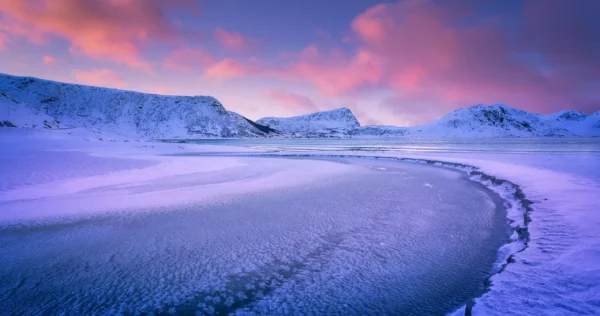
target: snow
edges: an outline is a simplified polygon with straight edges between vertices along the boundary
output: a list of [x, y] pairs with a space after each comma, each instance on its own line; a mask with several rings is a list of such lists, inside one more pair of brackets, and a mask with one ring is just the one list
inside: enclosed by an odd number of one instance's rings
[[[513, 243], [499, 249], [499, 264], [511, 253], [513, 262], [508, 264], [502, 272], [494, 275], [491, 279], [492, 284], [488, 292], [476, 300], [472, 311], [474, 315], [503, 315], [509, 310], [512, 315], [552, 315], [563, 314], [596, 315], [600, 304], [600, 268], [597, 264], [600, 260], [600, 238], [598, 230], [600, 223], [600, 200], [596, 197], [600, 196], [600, 149], [591, 150], [585, 146], [579, 151], [575, 150], [568, 152], [547, 151], [542, 141], [539, 146], [531, 145], [528, 152], [492, 149], [485, 143], [478, 143], [472, 140], [470, 150], [445, 148], [414, 152], [395, 152], [391, 151], [371, 152], [345, 151], [339, 148], [335, 152], [319, 151], [315, 156], [346, 156], [389, 157], [413, 160], [417, 162], [432, 160], [460, 164], [455, 168], [463, 169], [467, 166], [474, 166], [476, 170], [519, 186], [528, 201], [532, 202], [531, 222], [526, 225], [530, 239], [525, 250], [513, 236]], [[508, 208], [513, 227], [523, 226], [523, 205], [517, 205], [508, 188], [484, 181], [490, 188], [506, 198], [512, 206]], [[311, 150], [304, 147], [299, 154], [311, 156]], [[295, 154], [292, 148], [287, 154]], [[464, 309], [455, 313], [464, 314]], [[473, 179], [479, 181], [478, 176]]]
[[261, 124], [266, 125], [295, 137], [308, 137], [312, 138], [325, 137], [347, 138], [392, 137], [448, 138], [489, 137], [509, 137], [572, 136], [600, 136], [600, 111], [589, 115], [576, 111], [562, 111], [547, 115], [532, 113], [512, 108], [502, 104], [485, 105], [481, 104], [470, 107], [459, 109], [427, 124], [410, 127], [402, 127], [379, 125], [360, 126], [349, 109], [341, 109], [323, 112], [318, 112], [301, 116], [286, 118], [264, 118], [257, 121]]
[[257, 123], [267, 126], [285, 133], [309, 133], [320, 134], [332, 132], [332, 130], [350, 130], [360, 127], [359, 123], [352, 113], [348, 108], [333, 109], [335, 110], [311, 113], [306, 115], [284, 118], [266, 117], [257, 120]]
[[563, 111], [545, 116], [512, 108], [502, 104], [496, 104], [489, 106], [483, 104], [457, 110], [433, 122], [426, 124], [409, 128], [409, 135], [415, 137], [496, 137], [569, 136], [600, 136], [599, 122], [597, 113], [589, 115], [575, 111]]
[[[424, 166], [359, 160], [341, 163], [320, 160], [226, 156], [256, 150], [232, 147], [77, 140], [78, 135], [65, 135], [63, 131], [31, 131], [20, 150], [34, 152], [40, 144], [46, 149], [37, 152], [41, 160], [48, 153], [90, 152], [114, 163], [113, 159], [136, 160], [114, 171], [99, 170], [96, 161], [86, 161], [90, 169], [100, 171], [101, 175], [61, 178], [60, 166], [48, 165], [49, 178], [56, 174], [56, 182], [41, 196], [34, 185], [17, 197], [11, 189], [0, 204], [2, 212], [10, 211], [13, 221], [0, 228], [0, 274], [0, 313], [8, 311], [24, 314], [53, 313], [88, 314], [136, 314], [174, 312], [265, 313], [269, 314], [296, 313], [331, 314], [343, 310], [353, 313], [367, 310], [388, 314], [401, 309], [427, 314], [457, 308], [466, 299], [481, 291], [486, 269], [473, 268], [492, 266], [496, 250], [503, 242], [503, 219], [496, 211], [498, 200], [457, 172]], [[97, 206], [110, 209], [123, 204], [129, 206], [111, 215], [94, 212]], [[218, 199], [203, 200], [202, 195], [216, 184], [219, 192]], [[76, 218], [62, 218], [69, 207], [78, 212]], [[439, 212], [456, 212], [449, 219], [438, 216]], [[423, 296], [436, 304], [417, 304]], [[14, 134], [8, 137], [14, 143], [23, 138]], [[153, 162], [145, 167], [136, 164], [147, 159]], [[431, 191], [420, 190], [425, 183], [432, 185]], [[452, 293], [453, 299], [448, 301], [446, 293]], [[163, 199], [169, 203], [155, 206]], [[55, 136], [44, 139], [46, 132]]]
[[[258, 122], [286, 133], [282, 137], [368, 137], [366, 141], [282, 140], [235, 141], [216, 144], [165, 143], [143, 141], [156, 138], [261, 137], [275, 133], [267, 127], [259, 125], [225, 109], [214, 97], [191, 97], [163, 96], [53, 82], [37, 79], [0, 75], [0, 228], [5, 232], [32, 224], [32, 231], [44, 225], [113, 217], [125, 218], [133, 229], [120, 230], [119, 225], [75, 229], [72, 235], [54, 235], [47, 240], [34, 234], [4, 241], [5, 258], [18, 258], [18, 242], [24, 240], [34, 245], [26, 264], [34, 264], [37, 253], [52, 257], [55, 244], [65, 251], [54, 265], [80, 257], [81, 249], [110, 248], [125, 241], [130, 232], [143, 239], [143, 230], [135, 230], [137, 216], [153, 214], [152, 229], [165, 233], [184, 222], [189, 231], [222, 246], [222, 264], [238, 260], [237, 255], [264, 263], [267, 270], [294, 270], [294, 241], [301, 236], [310, 244], [303, 251], [325, 251], [315, 246], [320, 233], [334, 227], [364, 222], [362, 215], [373, 216], [377, 228], [389, 224], [371, 213], [340, 214], [322, 221], [328, 200], [318, 194], [333, 189], [347, 210], [358, 210], [350, 201], [362, 187], [381, 198], [371, 204], [381, 207], [380, 201], [393, 201], [388, 188], [416, 178], [395, 170], [394, 160], [459, 170], [504, 198], [511, 235], [497, 251], [489, 290], [455, 312], [460, 315], [471, 309], [474, 315], [512, 314], [517, 315], [596, 314], [600, 306], [600, 238], [598, 230], [600, 223], [600, 150], [597, 139], [580, 136], [600, 136], [600, 111], [590, 115], [572, 110], [546, 115], [530, 113], [501, 105], [479, 105], [455, 111], [431, 123], [407, 128], [388, 126], [361, 126], [348, 108], [290, 118], [264, 118]], [[233, 215], [225, 226], [217, 216], [214, 223], [201, 226], [208, 230], [218, 222], [229, 235], [206, 235], [184, 217], [173, 217], [172, 208], [189, 211], [200, 205], [199, 221], [213, 210], [235, 203], [247, 203], [260, 213], [262, 196], [284, 196], [307, 189], [311, 190], [318, 202], [308, 199], [291, 207], [280, 200], [281, 209], [293, 208], [295, 213], [279, 214], [312, 222], [311, 230], [292, 230], [276, 217], [244, 218], [263, 232], [275, 229], [286, 245], [276, 249], [278, 254], [291, 253], [288, 261], [266, 260], [275, 248], [260, 248], [257, 239], [250, 249], [264, 256], [228, 248], [249, 236], [245, 222]], [[203, 253], [190, 261], [168, 260], [157, 265], [154, 290], [117, 288], [120, 297], [139, 297], [144, 311], [180, 304], [182, 292], [198, 290], [197, 284], [185, 283], [186, 291], [168, 287], [174, 282], [192, 282], [194, 274], [183, 264], [206, 259]], [[364, 248], [372, 240], [382, 247], [396, 240], [396, 235], [369, 231], [335, 254], [340, 255], [329, 274], [299, 274], [301, 280], [323, 280], [301, 292], [311, 295], [327, 288], [321, 284], [336, 284], [333, 276], [348, 276], [353, 266], [368, 265], [389, 252]], [[281, 287], [275, 294], [255, 292], [259, 311], [275, 313], [291, 312], [305, 301], [292, 297], [301, 286], [285, 282], [287, 272], [276, 272], [271, 280]], [[338, 163], [350, 157], [368, 160], [373, 173], [399, 172], [387, 188], [380, 181], [348, 183], [346, 177], [358, 177], [365, 172], [356, 161]], [[219, 284], [221, 296], [212, 298], [228, 308], [246, 300], [244, 292], [226, 290], [219, 269], [207, 271], [207, 284]], [[144, 247], [185, 253], [192, 244], [179, 244], [171, 239], [167, 243], [151, 240]], [[428, 194], [445, 188], [444, 182], [424, 178], [409, 189]], [[260, 269], [256, 265], [227, 272], [256, 288], [252, 274]], [[30, 284], [19, 276], [1, 295], [43, 283]], [[97, 246], [95, 239], [116, 232], [109, 244]], [[112, 256], [99, 263], [92, 256], [87, 263], [101, 269], [103, 262], [115, 262]], [[167, 273], [167, 267], [180, 266], [186, 272], [179, 276]], [[384, 266], [381, 282], [399, 267]], [[327, 313], [345, 305], [313, 310], [314, 314]], [[363, 250], [371, 261], [350, 256]], [[210, 312], [211, 303], [196, 302], [198, 306]], [[130, 241], [128, 250], [134, 253], [138, 242]], [[75, 289], [74, 278], [61, 286]], [[129, 269], [127, 257], [116, 260]], [[333, 267], [312, 262], [319, 270]], [[370, 212], [372, 205], [364, 205], [359, 211]], [[102, 287], [87, 289], [97, 296]], [[328, 300], [316, 300], [324, 307]], [[428, 223], [416, 221], [424, 229]], [[456, 175], [445, 180], [456, 181]], [[354, 288], [351, 293], [364, 293]], [[360, 280], [370, 279], [366, 273]]]
[[518, 110], [502, 104], [478, 105], [457, 110], [430, 123], [411, 127], [402, 127], [375, 125], [361, 126], [349, 108], [342, 108], [286, 118], [265, 117], [255, 123], [236, 113], [228, 111], [215, 98], [207, 96], [166, 96], [56, 82], [33, 78], [0, 74], [0, 128], [10, 127], [55, 129], [79, 127], [110, 134], [147, 139], [266, 137], [327, 138], [419, 137], [424, 138], [505, 137], [576, 136], [600, 136], [600, 112], [587, 115], [581, 112], [569, 110], [545, 115]]
[[55, 82], [41, 79], [0, 74], [0, 121], [4, 127], [8, 121], [13, 126], [24, 128], [60, 128], [79, 127], [131, 137], [138, 137], [154, 139], [167, 138], [242, 137], [256, 137], [271, 133], [272, 131], [249, 120], [236, 113], [227, 111], [219, 101], [212, 97], [204, 96], [167, 96]]
[[[16, 223], [26, 220], [44, 220], [69, 216], [82, 216], [133, 209], [202, 202], [209, 203], [237, 194], [263, 191], [277, 188], [295, 186], [319, 180], [349, 170], [350, 166], [324, 161], [296, 160], [283, 159], [271, 161], [253, 158], [225, 157], [204, 157], [184, 156], [196, 146], [183, 144], [96, 141], [91, 142], [81, 135], [88, 137], [86, 130], [30, 131], [22, 135], [19, 129], [0, 130], [0, 147], [12, 149], [3, 151], [1, 156], [3, 176], [0, 185], [0, 222], [5, 224]], [[241, 148], [222, 146], [205, 146], [204, 153], [226, 152], [235, 153]], [[11, 146], [17, 142], [21, 146]]]
[[[600, 202], [600, 149], [594, 139], [557, 139], [550, 142], [539, 139], [441, 142], [413, 139], [410, 144], [388, 142], [385, 146], [369, 141], [371, 148], [360, 142], [304, 141], [300, 147], [291, 141], [258, 145], [253, 142], [230, 142], [238, 146], [167, 143], [148, 143], [82, 129], [56, 130], [28, 130], [0, 129], [0, 170], [2, 174], [0, 186], [0, 222], [9, 225], [33, 221], [40, 224], [63, 220], [66, 215], [84, 219], [112, 212], [127, 214], [161, 213], [167, 207], [180, 206], [186, 209], [199, 203], [207, 207], [214, 207], [254, 196], [284, 189], [297, 189], [309, 185], [318, 188], [341, 176], [360, 173], [355, 163], [343, 164], [325, 160], [251, 157], [247, 155], [301, 155], [306, 158], [313, 156], [339, 160], [341, 156], [384, 157], [417, 162], [438, 161], [434, 164], [469, 172], [473, 181], [481, 182], [504, 198], [513, 232], [509, 243], [498, 250], [494, 273], [488, 291], [476, 300], [471, 312], [476, 315], [506, 314], [507, 308], [515, 315], [597, 314], [600, 291], [600, 251], [600, 239], [598, 235]], [[444, 183], [427, 180], [418, 185], [423, 190], [437, 190]], [[384, 174], [394, 168], [393, 164], [373, 163], [373, 170]], [[515, 198], [516, 189], [523, 191], [526, 200]], [[94, 236], [81, 231], [82, 242]], [[518, 229], [526, 227], [527, 234], [517, 234]], [[283, 283], [281, 291], [294, 291]], [[175, 299], [178, 295], [171, 293], [168, 300]], [[274, 306], [282, 306], [283, 302], [273, 302]], [[236, 301], [233, 297], [219, 299]], [[526, 212], [531, 221], [524, 220]]]
[[362, 126], [351, 131], [350, 134], [355, 137], [394, 137], [403, 136], [407, 134], [407, 128], [385, 125], [369, 125], [365, 126]]

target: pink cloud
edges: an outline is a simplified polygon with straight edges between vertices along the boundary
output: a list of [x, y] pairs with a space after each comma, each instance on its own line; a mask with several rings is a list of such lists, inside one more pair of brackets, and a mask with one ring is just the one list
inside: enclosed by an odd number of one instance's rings
[[239, 33], [234, 32], [230, 32], [222, 28], [216, 28], [214, 32], [215, 37], [224, 47], [235, 50], [244, 50], [250, 48], [250, 40], [244, 37]]
[[217, 79], [223, 79], [239, 77], [247, 76], [253, 73], [251, 65], [246, 63], [235, 60], [236, 59], [227, 58], [222, 60], [208, 68], [204, 74], [204, 78]]
[[311, 44], [300, 51], [300, 52], [297, 56], [302, 60], [317, 60], [322, 57], [317, 45], [313, 44]]
[[123, 88], [125, 84], [123, 78], [111, 69], [101, 68], [103, 69], [95, 69], [87, 71], [85, 70], [74, 70], [73, 73], [77, 82], [80, 83], [89, 85], [109, 87], [119, 88]]
[[[98, 60], [109, 61], [125, 64], [131, 67], [148, 71], [151, 65], [141, 56], [141, 48], [142, 44], [152, 39], [168, 42], [179, 36], [177, 28], [172, 25], [166, 16], [163, 2], [159, 0], [114, 0], [110, 1], [98, 0], [83, 1], [75, 0], [41, 0], [37, 1], [19, 0], [0, 0], [0, 12], [21, 24], [26, 26], [29, 33], [49, 34], [66, 39], [70, 42], [70, 52], [74, 54], [81, 54]], [[170, 6], [192, 6], [194, 2], [190, 0], [169, 2]]]
[[6, 48], [6, 44], [9, 40], [8, 36], [4, 33], [0, 31], [0, 51], [5, 49]]
[[155, 94], [164, 95], [168, 95], [169, 93], [167, 89], [161, 88], [156, 88], [152, 90], [151, 93]]
[[294, 110], [298, 110], [303, 113], [305, 112], [318, 111], [317, 107], [312, 100], [304, 96], [288, 92], [284, 90], [280, 89], [264, 90], [261, 94], [268, 98], [281, 104], [288, 108]]
[[305, 81], [312, 84], [325, 93], [331, 95], [341, 94], [361, 85], [375, 85], [380, 81], [382, 69], [377, 58], [366, 51], [360, 51], [354, 56], [346, 56], [338, 50], [333, 50], [327, 54], [321, 54], [315, 45], [310, 45], [297, 54], [287, 54], [293, 59], [289, 64], [275, 66], [266, 64], [257, 60], [244, 61], [231, 58], [227, 58], [213, 65], [206, 70], [204, 78], [221, 79], [219, 80], [240, 77], [267, 77], [291, 81]]
[[177, 49], [167, 55], [163, 63], [163, 68], [177, 70], [185, 72], [201, 69], [216, 63], [215, 57], [200, 48], [192, 48], [187, 47], [183, 48]]
[[[530, 111], [549, 112], [569, 107], [582, 106], [581, 92], [574, 90], [558, 76], [546, 76], [513, 55], [524, 47], [514, 45], [500, 29], [494, 17], [471, 27], [457, 27], [460, 10], [450, 10], [430, 0], [415, 0], [375, 6], [360, 15], [352, 22], [352, 27], [364, 50], [380, 58], [385, 66], [382, 81], [387, 86], [397, 91], [405, 102], [423, 102], [427, 100], [439, 100], [438, 107], [446, 112], [458, 106], [481, 103], [503, 102]], [[552, 24], [555, 17], [544, 12], [545, 20], [534, 23], [537, 28], [529, 37], [537, 39], [549, 39], [540, 33]], [[569, 51], [566, 55], [580, 61], [586, 59], [571, 53], [591, 51], [584, 48], [573, 50], [573, 45], [560, 45], [560, 49]], [[556, 13], [565, 11], [548, 10], [545, 3], [537, 2], [535, 13], [550, 11]], [[419, 109], [396, 105], [399, 109], [406, 108], [408, 113]], [[548, 50], [543, 50], [544, 56], [556, 56]], [[531, 50], [540, 49], [544, 45], [537, 45], [526, 49]], [[575, 78], [569, 79], [578, 82], [582, 73], [577, 73]], [[422, 122], [431, 119], [431, 115], [423, 115]], [[554, 1], [566, 5], [565, 1]]]
[[[6, 42], [9, 42], [11, 38], [22, 37], [26, 38], [29, 42], [35, 45], [40, 45], [45, 44], [47, 40], [43, 33], [34, 29], [26, 27], [24, 24], [8, 17], [2, 17], [0, 20], [0, 33], [2, 33], [4, 38]], [[0, 7], [0, 13], [2, 10]]]
[[289, 77], [297, 77], [302, 78], [315, 86], [324, 93], [331, 95], [337, 95], [345, 93], [359, 86], [371, 86], [376, 85], [380, 82], [382, 75], [382, 66], [378, 57], [364, 50], [360, 50], [354, 55], [349, 57], [334, 49], [330, 54], [323, 56], [315, 54], [309, 58], [307, 54], [303, 54], [301, 59], [291, 64], [287, 71]]
[[51, 64], [55, 62], [56, 62], [56, 58], [52, 56], [48, 55], [44, 55], [42, 59], [45, 64]]
[[[280, 54], [286, 62], [282, 64], [269, 64], [228, 59], [217, 64], [208, 72], [208, 76], [223, 78], [250, 76], [271, 77], [288, 81], [303, 81], [311, 84], [323, 93], [330, 95], [344, 95], [356, 93], [369, 86], [391, 90], [395, 95], [380, 104], [413, 124], [425, 122], [457, 108], [474, 104], [502, 102], [526, 110], [546, 113], [566, 108], [576, 108], [589, 111], [598, 110], [597, 92], [593, 92], [593, 81], [600, 77], [600, 64], [598, 47], [591, 39], [600, 37], [600, 27], [591, 27], [593, 23], [585, 14], [600, 8], [600, 2], [587, 2], [589, 11], [564, 0], [533, 0], [526, 3], [524, 14], [524, 29], [516, 34], [510, 34], [501, 27], [502, 17], [481, 18], [469, 25], [462, 23], [464, 18], [473, 16], [475, 7], [467, 2], [441, 2], [430, 0], [407, 0], [373, 6], [360, 14], [350, 24], [352, 33], [344, 42], [354, 44], [352, 52], [334, 48], [325, 50], [313, 43], [297, 53]], [[543, 67], [537, 67], [520, 56], [533, 53], [540, 56]]]
[[239, 60], [231, 58], [226, 58], [208, 67], [204, 73], [203, 78], [207, 79], [220, 80], [242, 77], [267, 77], [291, 80], [290, 73], [288, 69], [276, 66], [270, 66], [254, 58], [247, 60]]

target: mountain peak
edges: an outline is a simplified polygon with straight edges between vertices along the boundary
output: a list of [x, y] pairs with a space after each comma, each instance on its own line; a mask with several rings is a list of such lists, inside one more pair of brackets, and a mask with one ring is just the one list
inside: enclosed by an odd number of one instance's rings
[[258, 123], [286, 133], [295, 133], [300, 132], [319, 133], [326, 130], [339, 129], [353, 129], [361, 126], [349, 108], [344, 107], [326, 111], [316, 112], [298, 116], [284, 118], [274, 117], [267, 117], [257, 120]]
[[0, 119], [18, 127], [35, 128], [52, 128], [68, 126], [92, 128], [132, 137], [163, 138], [235, 137], [250, 137], [268, 134], [270, 130], [252, 123], [236, 113], [227, 111], [216, 98], [209, 96], [170, 96], [58, 82], [28, 77], [22, 77], [0, 74], [0, 106], [6, 106], [10, 111], [0, 111]]
[[586, 119], [587, 115], [584, 113], [579, 111], [573, 110], [563, 110], [565, 111], [561, 111], [547, 115], [546, 118], [549, 119], [553, 119], [559, 121], [581, 121]]

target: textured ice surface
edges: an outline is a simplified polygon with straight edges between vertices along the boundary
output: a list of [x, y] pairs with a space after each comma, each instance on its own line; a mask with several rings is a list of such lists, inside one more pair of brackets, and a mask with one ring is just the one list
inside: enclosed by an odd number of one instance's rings
[[[600, 265], [600, 238], [598, 230], [600, 223], [600, 144], [597, 139], [532, 139], [479, 139], [443, 141], [437, 140], [396, 140], [367, 142], [363, 141], [303, 141], [300, 145], [281, 141], [259, 144], [249, 141], [248, 146], [266, 148], [283, 154], [322, 155], [353, 155], [435, 160], [475, 166], [482, 172], [519, 185], [526, 198], [532, 202], [531, 222], [527, 225], [530, 239], [526, 249], [513, 255], [510, 263], [502, 272], [492, 277], [490, 290], [477, 300], [472, 312], [477, 315], [597, 315], [600, 308]], [[455, 314], [461, 315], [466, 312], [462, 309]]]
[[[441, 314], [457, 308], [481, 292], [495, 260], [498, 247], [506, 241], [505, 218], [496, 198], [484, 188], [456, 172], [432, 167], [407, 164], [358, 160], [351, 163], [361, 165], [355, 172], [299, 187], [240, 196], [221, 205], [185, 207], [154, 213], [114, 216], [42, 226], [4, 228], [0, 233], [0, 287], [1, 313], [33, 314], [66, 312], [70, 314], [171, 312], [190, 313], [197, 311], [204, 313], [331, 314]], [[278, 159], [262, 158], [276, 163]]]
[[[314, 202], [339, 211], [313, 214], [316, 220], [329, 213], [336, 222], [322, 221], [334, 232], [345, 224], [369, 217], [368, 212], [377, 212], [378, 201], [364, 206], [363, 216], [352, 216], [358, 213], [349, 211], [349, 217], [340, 222], [339, 217], [344, 214], [331, 205], [349, 205], [349, 210], [356, 206], [348, 201], [362, 196], [367, 202], [363, 191], [353, 191], [344, 185], [341, 188], [352, 194], [339, 197], [331, 193], [332, 198], [325, 198], [327, 190], [342, 184], [340, 176], [345, 173], [356, 177], [356, 166], [336, 163], [257, 158], [246, 161], [248, 168], [243, 168], [242, 176], [256, 172], [252, 179], [235, 177], [216, 186], [205, 182], [210, 181], [210, 171], [215, 179], [233, 170], [227, 164], [239, 161], [240, 157], [222, 157], [227, 154], [267, 151], [270, 154], [382, 156], [427, 159], [473, 165], [481, 171], [519, 185], [527, 199], [532, 201], [531, 221], [527, 226], [531, 238], [527, 248], [513, 256], [503, 272], [492, 276], [489, 291], [475, 300], [473, 315], [597, 315], [600, 307], [600, 261], [598, 227], [600, 227], [600, 144], [597, 139], [468, 139], [468, 140], [286, 140], [235, 141], [211, 141], [209, 145], [140, 143], [136, 144], [98, 142], [98, 135], [84, 136], [92, 141], [93, 150], [80, 150], [91, 143], [75, 146], [72, 139], [53, 148], [92, 151], [94, 156], [139, 158], [161, 163], [158, 170], [155, 166], [142, 169], [152, 180], [143, 180], [144, 176], [130, 170], [115, 171], [122, 176], [123, 184], [108, 187], [101, 186], [89, 191], [11, 203], [22, 207], [14, 215], [22, 216], [24, 210], [33, 216], [64, 211], [64, 208], [51, 207], [61, 200], [70, 208], [76, 201], [85, 209], [129, 201], [133, 205], [142, 206], [160, 201], [176, 203], [184, 199], [203, 201], [205, 207], [158, 207], [155, 213], [130, 212], [129, 215], [98, 218], [65, 225], [38, 226], [9, 231], [3, 230], [0, 236], [5, 237], [0, 249], [7, 249], [0, 260], [24, 260], [18, 268], [33, 275], [0, 274], [5, 289], [0, 292], [4, 299], [13, 293], [27, 293], [28, 289], [49, 289], [58, 271], [73, 264], [73, 273], [82, 269], [89, 272], [65, 276], [64, 294], [86, 286], [80, 284], [80, 277], [104, 275], [112, 282], [110, 286], [98, 279], [92, 283], [103, 287], [88, 286], [83, 293], [66, 298], [74, 309], [85, 309], [83, 301], [98, 302], [99, 308], [107, 308], [112, 303], [104, 296], [97, 298], [102, 289], [111, 288], [110, 293], [122, 293], [121, 287], [140, 281], [160, 279], [152, 271], [170, 271], [171, 264], [181, 272], [162, 277], [162, 284], [151, 283], [155, 288], [135, 292], [135, 285], [127, 288], [138, 294], [123, 295], [123, 310], [133, 310], [146, 304], [145, 310], [182, 311], [188, 312], [197, 309], [226, 313], [234, 308], [243, 315], [247, 309], [272, 308], [274, 314], [292, 311], [296, 298], [273, 295], [290, 293], [286, 289], [312, 289], [303, 280], [308, 280], [321, 290], [318, 284], [331, 284], [327, 291], [314, 300], [321, 303], [340, 286], [319, 273], [302, 268], [299, 273], [288, 272], [293, 263], [282, 264], [274, 259], [256, 260], [268, 256], [279, 248], [289, 258], [305, 258], [302, 254], [323, 244], [321, 221], [301, 230], [274, 227], [273, 235], [258, 220], [293, 225], [293, 216], [314, 213], [290, 202], [277, 210], [299, 210], [297, 213], [277, 213], [279, 216], [264, 219], [254, 213], [248, 219], [234, 221], [234, 216], [225, 217], [215, 226], [215, 221], [199, 222], [190, 216], [205, 217], [199, 211], [212, 207], [221, 210], [218, 215], [226, 215], [236, 203], [249, 209], [265, 209], [260, 203], [269, 199], [276, 206], [275, 198], [287, 199], [293, 196], [293, 187], [303, 186], [302, 192], [312, 192]], [[363, 255], [367, 258], [376, 258], [379, 238], [392, 240], [387, 232], [388, 226], [382, 225], [383, 231], [367, 230], [368, 234], [344, 234], [352, 240], [351, 245], [365, 245], [358, 240], [374, 240], [368, 247], [341, 247], [333, 253], [341, 255], [330, 260], [307, 260], [324, 271], [329, 267], [362, 269], [360, 264]], [[195, 262], [206, 263], [208, 250], [223, 256], [208, 263], [227, 263], [219, 271], [227, 284], [238, 284], [210, 290], [208, 295], [202, 286], [207, 279], [188, 280], [190, 275], [200, 277], [182, 268], [189, 260], [194, 262], [190, 267], [199, 267]], [[275, 271], [272, 278], [277, 290], [257, 292], [251, 303], [243, 296], [251, 297], [239, 288], [253, 287], [246, 274], [252, 273], [240, 268], [233, 272], [230, 266], [242, 263], [250, 271]], [[0, 155], [18, 147], [45, 149], [47, 140], [42, 143], [19, 139], [6, 145], [8, 129], [0, 131]], [[267, 245], [256, 253], [233, 249], [231, 245], [242, 247], [239, 249], [254, 249], [244, 248], [262, 226]], [[220, 204], [208, 204], [199, 198], [208, 192], [237, 191], [237, 199], [219, 197]], [[349, 293], [360, 294], [372, 288], [362, 283], [364, 273], [347, 273], [356, 277], [347, 284]], [[213, 244], [204, 244], [203, 241], [192, 242], [182, 236], [200, 236], [199, 228], [224, 227], [226, 232], [202, 236]], [[439, 189], [439, 184], [427, 178], [400, 195], [423, 190]], [[112, 260], [98, 261], [94, 253], [99, 248], [115, 254]], [[295, 236], [303, 236], [308, 244], [316, 246], [285, 246]], [[52, 184], [75, 184], [72, 178], [63, 182], [52, 170], [41, 170], [55, 180]], [[420, 288], [404, 285], [387, 291], [379, 291], [383, 302], [388, 292], [393, 293], [399, 289], [420, 290]], [[396, 172], [389, 166], [373, 164], [369, 172]], [[369, 192], [377, 188], [368, 180], [354, 187]], [[205, 245], [201, 253], [191, 251], [191, 246], [179, 251], [176, 245]], [[403, 203], [392, 203], [392, 197], [382, 199], [392, 211]], [[157, 294], [160, 289], [175, 288], [173, 284], [182, 280], [180, 288], [163, 292], [168, 299]], [[236, 238], [221, 237], [221, 244], [214, 239], [234, 229]], [[191, 177], [204, 181], [202, 185], [189, 187]], [[161, 237], [143, 238], [162, 228], [170, 234], [155, 233]], [[184, 163], [185, 168], [175, 168], [167, 163], [176, 161]], [[183, 184], [179, 188], [163, 190], [163, 185]], [[357, 248], [361, 256], [343, 257]], [[394, 267], [378, 265], [379, 271], [390, 271]], [[120, 265], [111, 269], [103, 263], [119, 262]], [[171, 228], [183, 221], [183, 232]], [[50, 131], [53, 139], [66, 131]], [[188, 292], [194, 304], [183, 303]], [[30, 304], [37, 298], [18, 297]], [[256, 227], [240, 227], [247, 220]], [[328, 266], [322, 262], [341, 262], [340, 265]], [[134, 260], [120, 254], [136, 253]], [[0, 214], [6, 214], [6, 205], [0, 205]], [[55, 185], [53, 193], [60, 193], [62, 187]], [[179, 156], [161, 157], [156, 154], [177, 154]], [[50, 302], [41, 308], [57, 308]], [[193, 168], [198, 168], [196, 175], [188, 175]], [[496, 257], [496, 251], [486, 257], [489, 260]], [[385, 262], [390, 259], [390, 253], [380, 259]], [[251, 264], [239, 260], [253, 258]], [[398, 176], [396, 182], [409, 181]], [[203, 163], [189, 164], [199, 158]], [[97, 176], [78, 178], [77, 182]], [[458, 299], [447, 299], [461, 305]], [[470, 297], [480, 295], [475, 290]], [[117, 281], [108, 277], [118, 275]], [[242, 199], [245, 191], [249, 199]], [[464, 308], [455, 314], [464, 314]], [[106, 185], [106, 178], [99, 184]], [[45, 277], [42, 271], [50, 271]], [[88, 185], [96, 182], [84, 181]]]

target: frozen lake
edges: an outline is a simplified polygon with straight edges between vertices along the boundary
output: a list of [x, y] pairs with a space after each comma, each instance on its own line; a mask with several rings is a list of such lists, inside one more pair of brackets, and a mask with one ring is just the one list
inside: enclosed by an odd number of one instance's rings
[[498, 248], [508, 240], [508, 228], [501, 200], [481, 185], [469, 180], [461, 173], [442, 168], [397, 162], [363, 159], [339, 160], [358, 166], [356, 172], [293, 188], [284, 188], [258, 193], [240, 195], [216, 205], [173, 207], [155, 212], [108, 216], [49, 225], [0, 228], [0, 314], [32, 314], [65, 312], [69, 314], [155, 313], [255, 314], [380, 314], [431, 315], [449, 313], [480, 294], [496, 260]]

